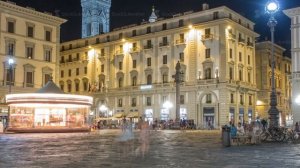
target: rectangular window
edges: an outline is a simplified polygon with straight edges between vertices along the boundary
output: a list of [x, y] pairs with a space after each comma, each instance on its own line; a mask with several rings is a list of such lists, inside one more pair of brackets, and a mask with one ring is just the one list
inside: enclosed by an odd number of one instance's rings
[[229, 69], [229, 79], [232, 80], [233, 80], [233, 68], [231, 66]]
[[15, 44], [13, 43], [8, 43], [7, 50], [7, 55], [9, 55], [13, 56], [15, 51]]
[[163, 37], [163, 45], [167, 45], [168, 43], [168, 38], [167, 37]]
[[52, 78], [51, 74], [45, 74], [44, 77], [44, 84], [49, 83], [47, 82], [51, 80], [49, 79], [53, 79]]
[[105, 51], [103, 47], [101, 50], [101, 54], [100, 52], [101, 56], [105, 56]]
[[147, 40], [147, 48], [152, 48], [152, 44], [151, 40]]
[[162, 76], [163, 80], [163, 83], [168, 83], [168, 75], [167, 74], [163, 74]]
[[28, 26], [27, 29], [27, 36], [33, 38], [34, 36], [34, 27], [32, 26]]
[[71, 83], [68, 83], [68, 92], [71, 92], [72, 91], [72, 87]]
[[249, 95], [249, 105], [252, 105], [252, 97], [253, 96]]
[[209, 48], [205, 50], [205, 58], [210, 58], [210, 48]]
[[65, 77], [64, 76], [64, 71], [62, 69], [60, 74], [61, 78]]
[[123, 37], [123, 33], [119, 33], [119, 39], [122, 39]]
[[180, 53], [179, 54], [179, 58], [180, 62], [184, 62], [184, 53], [182, 52]]
[[206, 103], [212, 103], [212, 99], [211, 94], [207, 94], [206, 97]]
[[106, 41], [109, 42], [110, 42], [110, 36], [106, 36]]
[[88, 71], [86, 66], [85, 68], [84, 66], [84, 74], [87, 74], [87, 70]]
[[239, 61], [242, 62], [242, 54], [243, 53], [239, 52]]
[[136, 68], [136, 60], [133, 60], [133, 68]]
[[65, 63], [65, 61], [64, 56], [61, 56], [61, 60], [60, 63]]
[[146, 100], [147, 101], [146, 104], [147, 106], [151, 106], [151, 97], [147, 97]]
[[96, 38], [96, 44], [99, 44], [100, 43], [100, 39], [98, 38]]
[[243, 79], [242, 70], [239, 70], [239, 80], [242, 81]]
[[91, 28], [92, 30], [92, 24], [90, 23], [89, 22], [86, 26], [86, 32], [87, 36], [90, 36], [92, 31]]
[[234, 94], [232, 92], [230, 95], [230, 103], [234, 103]]
[[240, 104], [243, 105], [244, 104], [243, 95], [240, 95]]
[[33, 59], [33, 47], [26, 47], [26, 57], [29, 59]]
[[149, 27], [151, 26], [147, 27], [147, 34], [151, 33], [151, 27]]
[[165, 23], [163, 24], [162, 25], [162, 30], [166, 30], [167, 28], [167, 24]]
[[105, 67], [103, 63], [101, 66], [101, 72], [104, 73], [104, 67]]
[[163, 64], [167, 64], [167, 55], [164, 55], [163, 58]]
[[147, 58], [147, 66], [151, 66], [151, 58]]
[[72, 70], [70, 68], [68, 71], [68, 76], [71, 77]]
[[214, 12], [213, 15], [213, 19], [218, 19], [219, 17], [219, 12]]
[[133, 29], [132, 34], [133, 37], [136, 36], [136, 30], [134, 30]]
[[118, 107], [122, 107], [122, 99], [118, 99]]
[[44, 51], [45, 53], [44, 52], [45, 56], [45, 61], [50, 62], [51, 62], [51, 50], [48, 50], [48, 49]]
[[76, 68], [76, 76], [80, 75], [79, 74], [79, 68]]
[[45, 40], [47, 41], [51, 41], [51, 31], [47, 30], [45, 32]]
[[252, 73], [248, 72], [248, 82], [251, 83], [251, 74]]
[[33, 72], [26, 72], [26, 87], [33, 87]]
[[10, 33], [15, 33], [15, 22], [11, 21], [8, 21], [7, 24], [7, 31]]
[[211, 33], [210, 29], [210, 28], [206, 29], [205, 30], [205, 35], [210, 35], [211, 34], [210, 31]]
[[185, 26], [184, 25], [184, 20], [182, 19], [180, 20], [179, 21], [179, 27]]
[[184, 97], [185, 99], [184, 95], [180, 95], [180, 104], [185, 104], [185, 100]]
[[77, 81], [75, 84], [75, 89], [77, 93], [79, 90], [79, 83]]
[[131, 105], [132, 107], [136, 107], [136, 98], [132, 98]]
[[229, 50], [229, 56], [231, 60], [233, 57], [233, 51], [231, 47]]
[[123, 70], [122, 69], [123, 62], [119, 62], [119, 70]]

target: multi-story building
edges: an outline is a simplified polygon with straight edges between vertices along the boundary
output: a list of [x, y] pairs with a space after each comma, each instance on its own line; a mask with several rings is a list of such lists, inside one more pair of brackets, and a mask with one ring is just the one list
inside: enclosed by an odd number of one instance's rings
[[[116, 116], [128, 115], [133, 117], [136, 113], [150, 121], [175, 119], [175, 85], [172, 77], [175, 73], [176, 62], [180, 61], [183, 82], [181, 86], [180, 99], [180, 118], [191, 119], [200, 127], [206, 127], [210, 125], [217, 127], [227, 123], [231, 120], [238, 122], [247, 122], [254, 118], [256, 97], [255, 58], [255, 38], [259, 35], [253, 31], [254, 23], [225, 6], [211, 9], [205, 3], [203, 10], [196, 12], [191, 12], [180, 13], [168, 19], [156, 19], [153, 15], [150, 22], [144, 22], [139, 25], [131, 25], [116, 29], [111, 32], [87, 38], [61, 43], [60, 86], [65, 92], [86, 94], [92, 93], [95, 98], [95, 111], [97, 116], [103, 116], [102, 112]], [[168, 101], [174, 105], [171, 109], [163, 105]], [[108, 109], [98, 109], [104, 104]]]
[[[267, 120], [269, 116], [268, 111], [270, 108], [271, 79], [272, 75], [271, 74], [271, 63], [272, 59], [271, 50], [272, 44], [269, 40], [264, 42], [256, 43], [256, 80], [258, 92], [257, 93], [257, 106], [256, 111], [258, 116]], [[275, 70], [275, 84], [277, 96], [277, 107], [280, 113], [280, 125], [286, 125], [286, 120], [290, 120], [291, 116], [291, 84], [289, 79], [291, 71], [291, 62], [290, 58], [283, 56], [285, 49], [278, 45], [274, 44]]]
[[[0, 60], [2, 64], [0, 71], [0, 90], [1, 102], [4, 103], [4, 97], [9, 91], [9, 86], [11, 86], [11, 93], [31, 92], [38, 88], [41, 88], [49, 79], [52, 74], [55, 82], [59, 79], [56, 73], [59, 65], [57, 59], [59, 54], [60, 32], [60, 25], [66, 21], [66, 20], [53, 16], [51, 14], [39, 12], [31, 8], [26, 8], [18, 6], [11, 2], [0, 1]], [[4, 104], [1, 108], [2, 113], [8, 110]], [[7, 61], [11, 58], [13, 64], [11, 64]]]
[[296, 122], [300, 122], [300, 58], [299, 60], [300, 54], [300, 43], [299, 39], [300, 35], [300, 26], [299, 28], [300, 20], [300, 7], [296, 7], [298, 8], [295, 8], [284, 10], [284, 12], [287, 16], [291, 18], [291, 43], [292, 63], [292, 107], [293, 119], [294, 125]]

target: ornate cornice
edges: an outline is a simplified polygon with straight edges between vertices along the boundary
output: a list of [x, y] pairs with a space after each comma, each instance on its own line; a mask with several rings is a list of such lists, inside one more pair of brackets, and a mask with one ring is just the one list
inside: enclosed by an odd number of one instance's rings
[[0, 1], [0, 12], [10, 13], [10, 14], [18, 16], [25, 18], [27, 17], [32, 18], [35, 20], [38, 19], [43, 20], [45, 23], [52, 22], [57, 26], [67, 21], [67, 20], [48, 14], [40, 12], [34, 10], [29, 8], [25, 8], [17, 5], [2, 1]]
[[286, 9], [288, 10], [283, 10], [284, 14], [290, 17], [291, 17], [295, 16], [300, 15], [300, 7], [296, 7], [298, 8]]

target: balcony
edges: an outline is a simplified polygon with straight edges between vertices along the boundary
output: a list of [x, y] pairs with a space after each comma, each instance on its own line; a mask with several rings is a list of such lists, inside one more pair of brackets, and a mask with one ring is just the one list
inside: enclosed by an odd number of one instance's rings
[[122, 50], [117, 50], [115, 53], [115, 57], [121, 60], [124, 58], [124, 51]]
[[149, 45], [145, 45], [144, 48], [146, 50], [153, 49], [153, 45], [151, 44], [147, 44]]
[[229, 33], [228, 35], [228, 39], [234, 41], [236, 40], [236, 35], [232, 33]]
[[98, 55], [98, 59], [102, 62], [106, 60], [106, 58], [105, 53], [99, 53]]
[[247, 43], [247, 47], [253, 48], [254, 46], [254, 44], [252, 42], [248, 41]]
[[245, 39], [244, 39], [240, 37], [239, 36], [238, 42], [239, 44], [244, 45], [245, 43]]
[[159, 47], [168, 47], [169, 46], [169, 42], [161, 42], [163, 43], [159, 43]]
[[183, 39], [179, 38], [181, 39], [176, 39], [175, 41], [175, 45], [186, 45], [186, 41], [187, 40]]
[[213, 39], [213, 34], [206, 34], [201, 36], [202, 38], [201, 37], [202, 41], [211, 40]]
[[132, 54], [141, 52], [140, 51], [140, 49], [138, 47], [134, 47], [130, 49], [130, 53]]

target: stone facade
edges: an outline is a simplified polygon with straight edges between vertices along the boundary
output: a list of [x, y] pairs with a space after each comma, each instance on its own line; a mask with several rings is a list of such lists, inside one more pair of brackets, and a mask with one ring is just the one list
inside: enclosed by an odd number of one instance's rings
[[[272, 44], [269, 40], [264, 42], [256, 43], [256, 79], [258, 92], [257, 93], [257, 106], [256, 110], [260, 118], [268, 119], [269, 115], [268, 116], [268, 111], [270, 108], [271, 79], [271, 59], [272, 61], [271, 48]], [[277, 107], [280, 113], [280, 125], [287, 125], [286, 121], [291, 119], [291, 82], [289, 78], [291, 73], [291, 62], [290, 58], [284, 56], [283, 53], [285, 49], [276, 44], [274, 45], [275, 63], [275, 82], [277, 97], [277, 103], [278, 103]]]
[[[58, 62], [60, 36], [60, 25], [66, 21], [66, 20], [53, 16], [47, 13], [38, 12], [31, 8], [26, 8], [18, 6], [11, 2], [0, 1], [0, 45], [0, 60], [2, 64], [0, 71], [0, 90], [1, 102], [4, 103], [4, 96], [9, 92], [10, 78], [10, 69], [12, 72], [11, 92], [14, 93], [31, 92], [43, 86], [48, 81], [50, 76], [53, 76], [54, 81], [58, 81], [58, 75], [56, 74], [59, 65]], [[15, 61], [10, 67], [8, 63], [9, 58]], [[1, 110], [6, 111], [6, 105]]]
[[[63, 90], [70, 93], [91, 94], [95, 97], [95, 112], [96, 116], [114, 115], [120, 113], [128, 114], [132, 112], [137, 112], [151, 122], [156, 119], [161, 120], [175, 119], [175, 85], [172, 77], [175, 73], [176, 62], [180, 61], [183, 74], [183, 82], [181, 86], [181, 118], [194, 120], [199, 128], [212, 126], [216, 128], [227, 123], [231, 120], [235, 122], [248, 122], [255, 118], [256, 87], [255, 52], [255, 39], [259, 35], [253, 31], [254, 23], [228, 8], [223, 6], [217, 8], [207, 9], [197, 12], [187, 12], [178, 14], [169, 19], [159, 19], [154, 23], [144, 22], [139, 25], [131, 25], [116, 29], [111, 32], [83, 39], [66, 42], [61, 44], [60, 85]], [[163, 107], [165, 101], [170, 101], [174, 106], [169, 109]], [[108, 110], [104, 114], [98, 108], [102, 105], [108, 106]]]
[[284, 12], [287, 16], [291, 18], [291, 42], [292, 62], [292, 104], [293, 122], [299, 122], [300, 120], [300, 96], [299, 98], [300, 92], [300, 42], [300, 26], [299, 28], [300, 22], [300, 7], [299, 7], [291, 9], [285, 10], [284, 11]]

